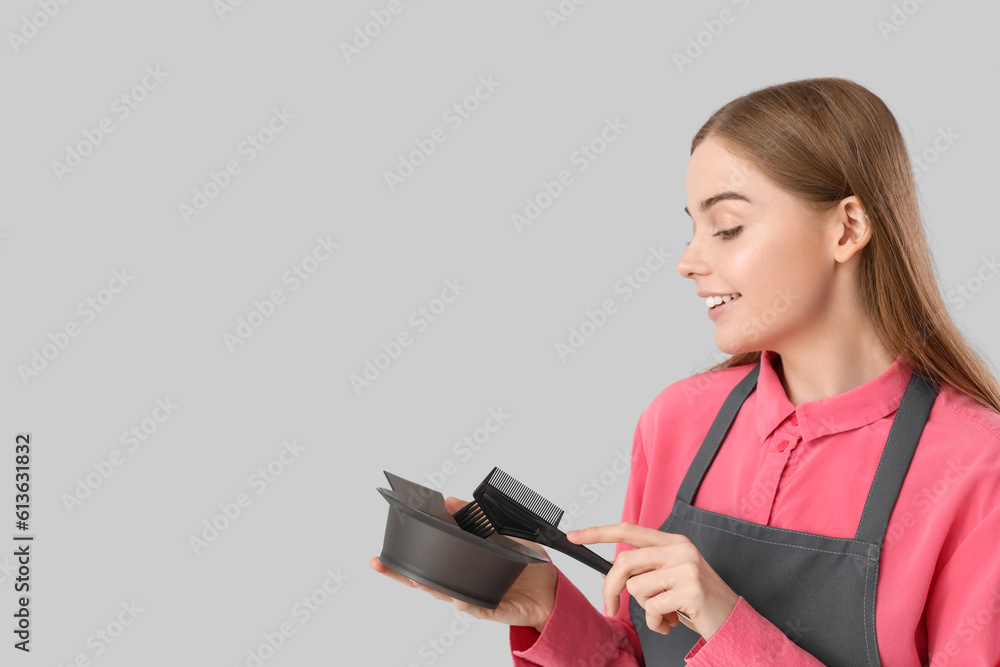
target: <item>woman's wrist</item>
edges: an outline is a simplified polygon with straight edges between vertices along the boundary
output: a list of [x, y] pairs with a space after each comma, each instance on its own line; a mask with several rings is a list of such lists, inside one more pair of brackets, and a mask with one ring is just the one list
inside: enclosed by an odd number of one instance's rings
[[558, 594], [558, 587], [559, 573], [556, 569], [553, 585], [553, 593], [551, 598], [547, 605], [541, 608], [541, 620], [533, 624], [534, 629], [540, 634], [543, 632], [553, 612]]
[[552, 614], [552, 608], [549, 608], [548, 611], [539, 622], [536, 622], [533, 626], [538, 633], [541, 635], [547, 625], [548, 621]]

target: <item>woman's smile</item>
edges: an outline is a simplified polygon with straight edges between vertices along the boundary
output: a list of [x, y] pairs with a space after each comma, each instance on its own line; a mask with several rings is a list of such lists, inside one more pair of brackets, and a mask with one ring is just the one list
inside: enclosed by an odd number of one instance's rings
[[712, 305], [708, 306], [708, 316], [714, 321], [730, 310], [743, 296], [737, 293], [736, 295], [728, 295], [721, 297], [708, 297], [706, 301], [711, 301]]

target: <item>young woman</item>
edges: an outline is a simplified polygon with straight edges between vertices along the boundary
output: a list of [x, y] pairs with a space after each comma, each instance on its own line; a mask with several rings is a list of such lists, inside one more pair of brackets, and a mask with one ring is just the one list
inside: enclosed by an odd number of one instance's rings
[[[476, 608], [426, 588], [371, 560], [375, 570], [451, 602], [470, 614], [508, 624], [515, 665], [891, 665], [1000, 665], [1000, 408], [1000, 386], [950, 319], [935, 280], [906, 148], [893, 115], [879, 97], [848, 79], [824, 78], [790, 82], [751, 92], [719, 109], [694, 136], [687, 176], [687, 211], [693, 222], [693, 237], [677, 266], [682, 277], [691, 278], [715, 325], [715, 345], [732, 357], [711, 369], [668, 386], [641, 415], [636, 430], [622, 523], [570, 532], [575, 543], [617, 543], [615, 564], [604, 581], [605, 614], [601, 614], [552, 563], [529, 565], [496, 610]], [[449, 498], [452, 512], [465, 503]]]

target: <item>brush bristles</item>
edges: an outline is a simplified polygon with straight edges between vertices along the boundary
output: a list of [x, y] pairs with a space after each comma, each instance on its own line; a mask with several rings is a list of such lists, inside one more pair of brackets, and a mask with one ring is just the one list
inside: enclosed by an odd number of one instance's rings
[[453, 515], [460, 527], [464, 530], [472, 534], [483, 538], [487, 538], [495, 532], [495, 529], [477, 502], [471, 502]]
[[499, 468], [494, 468], [485, 481], [489, 485], [526, 509], [532, 512], [544, 521], [553, 526], [557, 526], [564, 512], [557, 506], [526, 486], [510, 476]]

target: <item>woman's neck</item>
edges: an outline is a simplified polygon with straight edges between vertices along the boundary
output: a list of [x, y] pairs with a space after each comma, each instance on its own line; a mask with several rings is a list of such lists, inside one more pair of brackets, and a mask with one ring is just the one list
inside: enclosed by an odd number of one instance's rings
[[806, 349], [778, 352], [779, 356], [775, 363], [775, 370], [791, 403], [795, 406], [844, 393], [878, 378], [897, 360], [885, 347], [871, 337], [849, 339], [830, 339], [821, 347], [812, 346]]

